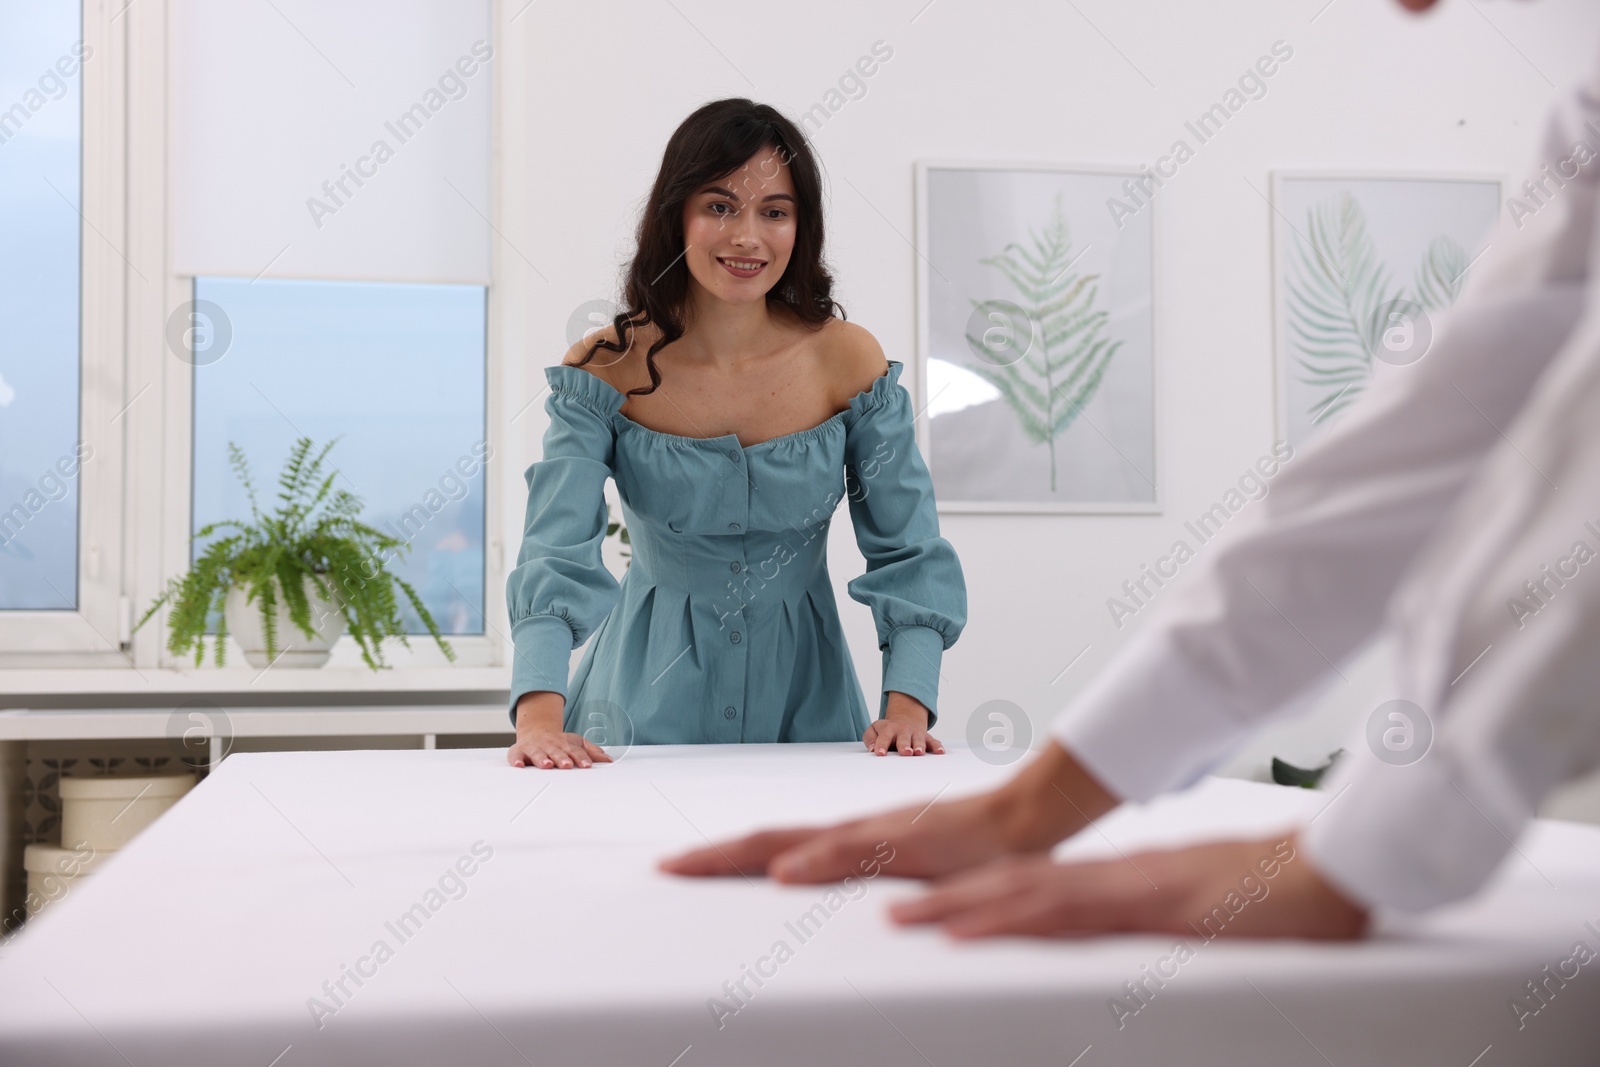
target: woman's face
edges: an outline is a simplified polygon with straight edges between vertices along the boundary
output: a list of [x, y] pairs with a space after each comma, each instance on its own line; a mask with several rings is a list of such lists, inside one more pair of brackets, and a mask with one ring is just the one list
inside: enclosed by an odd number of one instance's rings
[[[795, 242], [797, 201], [783, 150], [768, 147], [753, 155], [741, 168], [704, 186], [687, 200], [684, 207], [685, 258], [694, 282], [715, 297], [733, 304], [762, 300], [784, 274]], [[748, 264], [757, 264], [754, 270], [744, 269]]]

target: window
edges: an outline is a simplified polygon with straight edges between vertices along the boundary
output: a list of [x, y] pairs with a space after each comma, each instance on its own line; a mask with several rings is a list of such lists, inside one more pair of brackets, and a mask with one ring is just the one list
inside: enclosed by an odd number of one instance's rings
[[[294, 439], [339, 440], [327, 457], [341, 472], [340, 486], [364, 500], [364, 521], [406, 542], [409, 550], [383, 563], [415, 588], [458, 654], [457, 666], [498, 664], [504, 610], [498, 539], [492, 535], [499, 510], [482, 461], [492, 456], [496, 333], [488, 327], [492, 298], [491, 102], [496, 68], [489, 0], [348, 0], [333, 6], [302, 0], [253, 6], [179, 0], [172, 4], [170, 272], [184, 288], [173, 302], [191, 335], [181, 372], [193, 385], [168, 396], [192, 424], [182, 468], [168, 470], [168, 502], [181, 501], [185, 536], [217, 519], [246, 516], [249, 506], [227, 458], [230, 439], [245, 451], [258, 486], [272, 485]], [[410, 649], [387, 648], [396, 666], [436, 665], [437, 647], [413, 637]], [[426, 630], [403, 597], [399, 607], [413, 635]], [[186, 541], [166, 572], [191, 563], [196, 547]], [[348, 637], [335, 648], [332, 665], [355, 662]]]
[[[213, 520], [248, 517], [248, 504], [228, 462], [229, 440], [244, 448], [268, 507], [287, 451], [299, 435], [327, 443], [346, 488], [365, 502], [364, 520], [410, 546], [385, 564], [413, 585], [457, 653], [456, 668], [503, 665], [503, 446], [502, 351], [522, 344], [521, 314], [494, 295], [506, 253], [497, 234], [492, 137], [497, 71], [491, 0], [347, 0], [332, 7], [305, 0], [251, 6], [184, 0], [158, 5], [41, 0], [0, 7], [0, 667], [133, 667], [143, 687], [154, 668], [192, 666], [169, 656], [162, 616], [133, 633], [132, 625], [195, 557], [194, 531]], [[386, 650], [395, 667], [444, 666], [431, 640]], [[360, 663], [348, 638], [335, 650], [333, 665]], [[399, 605], [413, 635], [427, 632], [403, 598]]]
[[[327, 462], [340, 473], [337, 484], [365, 501], [361, 521], [404, 541], [410, 549], [384, 565], [414, 586], [442, 633], [483, 635], [485, 614], [485, 288], [480, 286], [201, 278], [195, 282], [191, 341], [194, 365], [193, 530], [226, 518], [249, 519], [248, 496], [229, 465], [228, 442], [237, 443], [248, 458], [263, 508], [272, 506], [271, 488], [294, 439], [307, 435], [319, 447], [337, 437]], [[427, 631], [403, 597], [400, 604], [411, 633]]]
[[10, 6], [0, 38], [0, 208], [0, 401], [0, 610], [74, 610], [78, 607], [79, 471], [93, 450], [80, 450], [80, 202], [82, 96], [79, 75], [84, 54], [78, 5], [57, 2]]

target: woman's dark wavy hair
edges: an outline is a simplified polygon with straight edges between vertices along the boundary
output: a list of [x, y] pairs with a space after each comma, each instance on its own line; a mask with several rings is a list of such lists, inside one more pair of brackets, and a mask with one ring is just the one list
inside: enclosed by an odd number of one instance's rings
[[771, 147], [788, 167], [797, 199], [795, 244], [784, 274], [766, 295], [767, 303], [782, 303], [806, 324], [819, 325], [844, 310], [831, 296], [833, 280], [823, 261], [824, 231], [820, 175], [816, 160], [800, 129], [773, 107], [744, 98], [727, 98], [706, 103], [687, 117], [669, 139], [658, 174], [637, 229], [635, 254], [625, 271], [622, 287], [625, 309], [613, 318], [619, 341], [610, 342], [600, 335], [577, 365], [587, 364], [601, 347], [614, 352], [627, 352], [633, 327], [655, 323], [662, 334], [645, 355], [651, 386], [629, 389], [629, 394], [650, 394], [662, 379], [654, 361], [658, 350], [681, 337], [691, 275], [684, 254], [683, 214], [686, 201], [706, 184], [732, 174], [760, 150]]

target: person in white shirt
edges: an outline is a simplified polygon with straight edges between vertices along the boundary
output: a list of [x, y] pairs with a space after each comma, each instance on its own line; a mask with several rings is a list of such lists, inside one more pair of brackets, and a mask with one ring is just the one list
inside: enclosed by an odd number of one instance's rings
[[[1505, 859], [1545, 795], [1600, 766], [1600, 301], [1591, 267], [1600, 158], [1600, 70], [1551, 109], [1533, 186], [1517, 193], [1521, 208], [1504, 216], [1421, 360], [1381, 380], [1275, 479], [1270, 493], [1216, 541], [1197, 574], [1088, 686], [1052, 726], [1052, 742], [1003, 787], [978, 797], [891, 812], [830, 827], [770, 831], [664, 860], [661, 869], [689, 876], [763, 872], [782, 882], [836, 881], [886, 839], [896, 848], [895, 874], [942, 879], [931, 892], [890, 909], [900, 923], [937, 923], [954, 936], [1151, 931], [1186, 933], [1250, 872], [1274, 864], [1273, 892], [1227, 925], [1228, 934], [1350, 939], [1366, 932], [1374, 908], [1423, 910], [1472, 894]], [[1420, 758], [1396, 759], [1380, 745], [1360, 744], [1329, 773], [1326, 805], [1290, 838], [1228, 841], [1098, 862], [1052, 863], [1049, 848], [1113, 808], [1195, 782], [1250, 734], [1387, 627], [1398, 645], [1397, 692], [1412, 710], [1396, 727], [1432, 735]], [[1401, 0], [1415, 10], [1432, 0]]]

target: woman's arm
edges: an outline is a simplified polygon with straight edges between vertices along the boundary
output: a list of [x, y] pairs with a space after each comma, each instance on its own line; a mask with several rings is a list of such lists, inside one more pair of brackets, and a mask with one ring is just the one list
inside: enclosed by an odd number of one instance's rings
[[925, 732], [935, 724], [942, 653], [956, 641], [967, 619], [964, 575], [953, 546], [940, 535], [931, 477], [915, 442], [915, 422], [909, 394], [897, 382], [904, 365], [886, 361], [875, 339], [863, 329], [851, 333], [851, 363], [885, 368], [872, 384], [852, 399], [846, 418], [846, 491], [857, 543], [866, 561], [866, 572], [848, 583], [849, 596], [871, 608], [884, 661], [879, 717], [864, 740], [880, 754], [892, 744], [902, 752], [943, 751]]
[[542, 458], [525, 470], [528, 495], [523, 537], [516, 564], [507, 579], [507, 600], [514, 650], [509, 710], [518, 735], [506, 758], [514, 765], [550, 768], [585, 767], [596, 761], [610, 761], [603, 751], [580, 736], [561, 731], [571, 651], [583, 643], [616, 604], [621, 588], [601, 559], [606, 526], [604, 486], [614, 463], [614, 433], [611, 418], [623, 401], [616, 389], [580, 368], [564, 365], [546, 369], [551, 392], [545, 406], [550, 417]]

